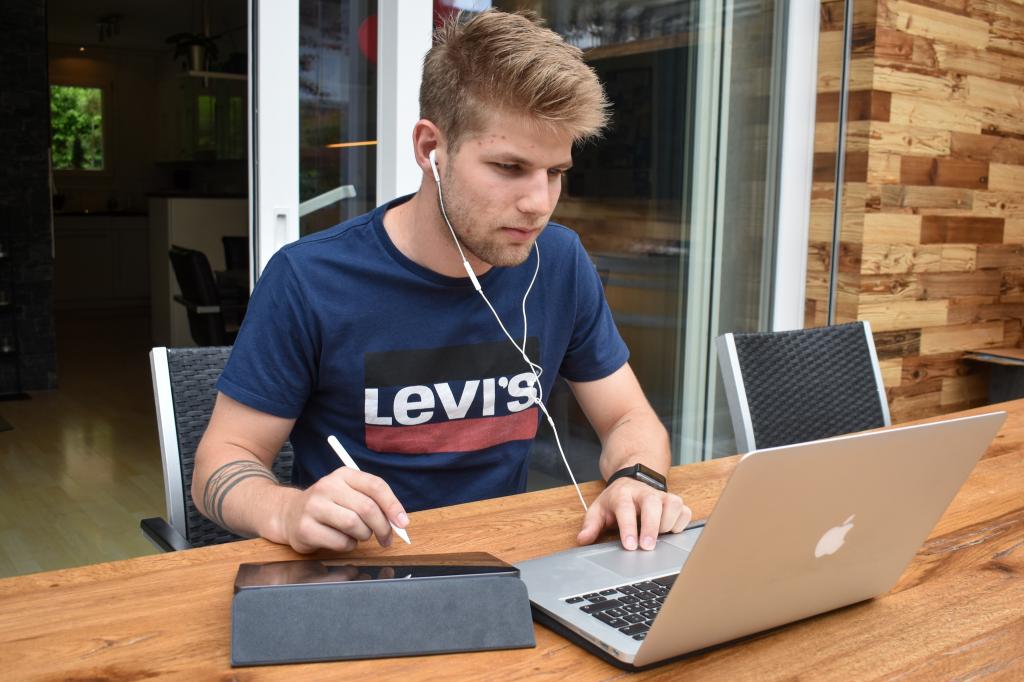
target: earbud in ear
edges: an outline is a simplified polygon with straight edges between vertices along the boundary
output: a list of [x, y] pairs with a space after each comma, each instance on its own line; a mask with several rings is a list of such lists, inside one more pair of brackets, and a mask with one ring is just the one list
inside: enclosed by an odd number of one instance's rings
[[440, 185], [440, 180], [439, 173], [436, 160], [436, 149], [429, 151], [428, 157], [431, 167], [435, 181]]

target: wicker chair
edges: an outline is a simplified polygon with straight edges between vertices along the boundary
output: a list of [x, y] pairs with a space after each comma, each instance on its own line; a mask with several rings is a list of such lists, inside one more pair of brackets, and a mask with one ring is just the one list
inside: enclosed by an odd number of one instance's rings
[[[167, 518], [148, 518], [141, 521], [142, 533], [161, 550], [172, 551], [223, 543], [242, 539], [199, 514], [191, 496], [191, 486], [195, 452], [211, 416], [217, 391], [215, 385], [228, 359], [231, 347], [170, 348], [158, 347], [151, 350], [150, 357], [164, 475]], [[281, 482], [290, 482], [293, 457], [292, 447], [286, 442], [275, 462], [273, 470]]]
[[864, 321], [825, 327], [779, 332], [726, 334], [715, 340], [739, 453], [826, 438], [891, 425], [890, 415], [869, 323]]

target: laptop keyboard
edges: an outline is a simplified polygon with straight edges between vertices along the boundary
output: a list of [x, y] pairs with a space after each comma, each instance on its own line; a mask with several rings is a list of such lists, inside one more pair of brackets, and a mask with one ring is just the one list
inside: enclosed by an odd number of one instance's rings
[[563, 598], [567, 604], [577, 605], [582, 612], [590, 615], [611, 627], [636, 640], [644, 639], [678, 574], [672, 574], [667, 576], [606, 589], [595, 592]]

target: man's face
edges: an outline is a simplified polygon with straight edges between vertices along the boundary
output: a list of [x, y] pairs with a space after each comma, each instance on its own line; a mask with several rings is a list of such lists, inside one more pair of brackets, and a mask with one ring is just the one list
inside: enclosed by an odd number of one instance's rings
[[442, 189], [445, 208], [453, 228], [464, 248], [483, 262], [501, 267], [518, 265], [527, 259], [534, 243], [553, 212], [561, 192], [561, 177], [571, 166], [571, 136], [534, 125], [524, 116], [509, 114], [493, 114], [482, 132], [467, 133], [454, 156], [448, 155], [446, 164], [442, 169]]

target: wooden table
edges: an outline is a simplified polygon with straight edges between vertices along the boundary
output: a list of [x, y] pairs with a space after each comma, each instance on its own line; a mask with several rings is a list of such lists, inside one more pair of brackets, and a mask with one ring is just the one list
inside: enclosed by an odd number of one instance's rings
[[[230, 603], [238, 563], [297, 558], [289, 549], [260, 540], [0, 580], [0, 677], [7, 679], [138, 679], [164, 675], [186, 679], [507, 679], [606, 680], [627, 675], [538, 626], [536, 649], [397, 659], [233, 669], [229, 665]], [[1007, 423], [893, 591], [881, 598], [855, 605], [637, 675], [673, 681], [684, 676], [711, 679], [939, 679], [985, 675], [1021, 679], [1024, 673], [1024, 400], [1000, 405], [1010, 413]], [[571, 487], [413, 514], [411, 530], [415, 545], [396, 544], [388, 553], [433, 553], [486, 550], [512, 563], [573, 545], [580, 520], [578, 501]], [[670, 487], [683, 493], [699, 518], [708, 515], [736, 461], [735, 457], [672, 469]], [[600, 488], [590, 483], [583, 490], [591, 499]], [[367, 546], [359, 554], [372, 555], [383, 550]]]

